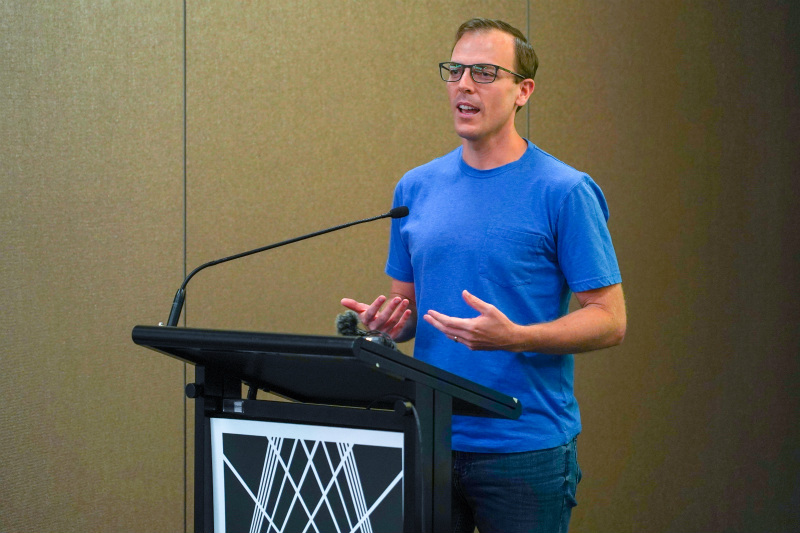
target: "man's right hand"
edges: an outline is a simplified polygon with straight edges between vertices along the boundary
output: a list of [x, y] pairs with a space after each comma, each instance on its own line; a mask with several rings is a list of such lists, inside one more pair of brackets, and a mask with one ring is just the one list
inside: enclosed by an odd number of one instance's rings
[[384, 332], [397, 342], [403, 342], [409, 340], [415, 336], [416, 328], [416, 316], [415, 291], [413, 282], [402, 282], [392, 278], [390, 297], [388, 301], [385, 296], [381, 295], [371, 304], [362, 303], [349, 298], [345, 298], [341, 300], [342, 305], [356, 312], [361, 322], [368, 330]]

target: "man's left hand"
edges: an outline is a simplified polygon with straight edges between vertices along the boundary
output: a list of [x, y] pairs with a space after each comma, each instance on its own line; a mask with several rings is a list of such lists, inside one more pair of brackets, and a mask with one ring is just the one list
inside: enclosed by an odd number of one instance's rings
[[477, 317], [467, 319], [448, 316], [432, 310], [423, 316], [424, 320], [450, 338], [455, 341], [463, 344], [472, 350], [514, 350], [520, 326], [514, 323], [504, 314], [493, 305], [483, 301], [470, 293], [466, 289], [461, 294], [467, 304], [480, 313]]

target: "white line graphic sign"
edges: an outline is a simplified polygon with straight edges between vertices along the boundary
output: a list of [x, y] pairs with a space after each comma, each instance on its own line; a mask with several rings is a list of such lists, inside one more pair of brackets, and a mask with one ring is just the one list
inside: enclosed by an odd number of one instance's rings
[[329, 533], [395, 533], [403, 529], [403, 432], [398, 432], [259, 421], [211, 418], [213, 484], [214, 488], [214, 524], [216, 533]]

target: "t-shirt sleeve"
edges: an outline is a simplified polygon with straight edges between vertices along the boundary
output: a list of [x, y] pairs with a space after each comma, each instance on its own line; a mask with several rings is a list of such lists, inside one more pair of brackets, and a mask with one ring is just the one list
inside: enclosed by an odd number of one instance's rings
[[607, 204], [601, 189], [587, 176], [573, 187], [562, 203], [558, 214], [557, 225], [557, 248], [558, 260], [569, 287], [574, 292], [580, 292], [612, 285], [621, 282], [621, 274], [607, 224], [609, 214]]
[[[405, 217], [397, 219], [392, 219], [389, 243], [388, 257], [385, 268], [386, 274], [399, 281], [406, 282], [414, 282], [413, 268], [411, 263], [411, 259], [408, 246], [403, 237], [402, 230], [403, 225], [407, 222], [408, 218], [413, 215], [410, 210], [409, 215]], [[402, 191], [399, 184], [395, 190], [393, 204], [393, 208], [404, 205], [404, 201]]]

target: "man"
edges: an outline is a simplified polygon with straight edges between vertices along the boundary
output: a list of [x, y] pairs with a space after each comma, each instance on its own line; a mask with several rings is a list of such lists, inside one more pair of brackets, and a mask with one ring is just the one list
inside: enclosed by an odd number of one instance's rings
[[[416, 336], [414, 357], [520, 399], [524, 411], [517, 421], [469, 417], [453, 417], [453, 531], [471, 533], [476, 526], [483, 533], [567, 531], [580, 474], [576, 456], [576, 438], [581, 429], [577, 403], [573, 394], [573, 354], [618, 345], [625, 335], [626, 314], [619, 270], [607, 226], [608, 210], [601, 190], [586, 175], [551, 157], [518, 134], [513, 117], [533, 94], [537, 58], [522, 32], [500, 20], [472, 19], [459, 28], [450, 61], [440, 65], [461, 147], [406, 174], [396, 187], [394, 204], [409, 206], [410, 216], [393, 221], [386, 272], [392, 278], [390, 298], [380, 297], [370, 304], [344, 298], [341, 304], [357, 312], [367, 328], [384, 331], [399, 342]], [[581, 307], [568, 314], [568, 302], [573, 292]]]

